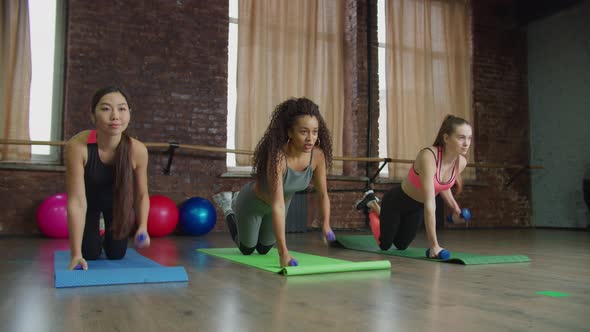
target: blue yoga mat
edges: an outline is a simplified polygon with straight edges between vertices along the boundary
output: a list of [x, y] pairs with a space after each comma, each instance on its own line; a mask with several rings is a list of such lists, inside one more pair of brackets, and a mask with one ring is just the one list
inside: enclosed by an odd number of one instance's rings
[[67, 268], [70, 261], [70, 251], [55, 251], [54, 260], [55, 284], [55, 288], [90, 286], [123, 284], [144, 283], [177, 282], [188, 281], [188, 276], [184, 267], [179, 266], [175, 267], [169, 267], [163, 266], [139, 254], [133, 249], [127, 249], [125, 257], [121, 260], [109, 260], [102, 257], [94, 261], [87, 261], [88, 265], [88, 270], [68, 270]]

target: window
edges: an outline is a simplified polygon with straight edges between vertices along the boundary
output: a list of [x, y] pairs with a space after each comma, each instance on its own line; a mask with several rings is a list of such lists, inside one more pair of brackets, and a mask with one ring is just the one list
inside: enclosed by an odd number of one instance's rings
[[[63, 112], [64, 54], [65, 28], [65, 0], [29, 0], [29, 15], [30, 29], [32, 74], [30, 94], [29, 121], [30, 139], [44, 141], [59, 140], [61, 136], [61, 121]], [[55, 162], [59, 160], [60, 148], [47, 146], [33, 145], [31, 149], [33, 162]]]
[[[377, 22], [378, 44], [378, 69], [379, 105], [379, 116], [378, 120], [379, 140], [379, 157], [384, 158], [388, 157], [387, 146], [388, 137], [387, 126], [386, 81], [385, 54], [386, 42], [385, 19], [385, 0], [378, 0], [377, 5]], [[388, 167], [384, 167], [380, 172], [380, 176], [388, 177], [389, 171]]]
[[[228, 109], [227, 148], [233, 148], [235, 143], [237, 147], [244, 149], [253, 149], [264, 132], [270, 114], [277, 104], [290, 97], [299, 96], [306, 96], [316, 102], [322, 111], [332, 133], [337, 133], [333, 138], [334, 154], [341, 154], [342, 118], [339, 112], [343, 107], [343, 82], [342, 61], [344, 5], [341, 1], [321, 0], [310, 7], [308, 2], [290, 1], [282, 1], [274, 6], [250, 6], [245, 12], [241, 1], [229, 0], [228, 88]], [[250, 156], [237, 156], [235, 164], [234, 156], [230, 154], [226, 164], [235, 171], [250, 170]], [[253, 79], [257, 81], [255, 90], [248, 90], [246, 81]], [[244, 85], [244, 91], [236, 90], [237, 84]], [[240, 105], [236, 105], [236, 98], [240, 98]], [[244, 65], [234, 66], [237, 62], [241, 64], [243, 59]], [[237, 169], [233, 165], [245, 166]], [[240, 57], [236, 62], [235, 53]], [[239, 4], [241, 10], [236, 10]], [[247, 101], [242, 104], [242, 98]]]
[[[227, 84], [228, 88], [227, 95], [227, 105], [228, 109], [227, 122], [227, 149], [235, 149], [235, 126], [236, 110], [237, 88], [237, 67], [238, 45], [238, 15], [239, 9], [238, 4], [238, 0], [229, 0], [229, 28], [228, 51], [228, 75]], [[228, 168], [236, 168], [236, 155], [233, 153], [226, 153], [226, 164]]]
[[[448, 114], [453, 114], [468, 120], [472, 120], [471, 101], [471, 76], [470, 13], [468, 1], [382, 0], [377, 0], [378, 63], [380, 115], [378, 120], [379, 126], [379, 156], [412, 160], [419, 150], [433, 141], [443, 118]], [[394, 163], [389, 165], [388, 172], [383, 171], [381, 175], [396, 178], [404, 177], [411, 165]], [[464, 173], [464, 178], [472, 177], [468, 172]], [[467, 160], [472, 160], [472, 148]]]

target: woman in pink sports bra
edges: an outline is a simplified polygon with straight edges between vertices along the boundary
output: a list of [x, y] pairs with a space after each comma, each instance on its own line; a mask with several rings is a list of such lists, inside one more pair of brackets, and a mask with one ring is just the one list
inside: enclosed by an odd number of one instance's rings
[[438, 258], [444, 249], [439, 245], [436, 234], [435, 205], [435, 198], [439, 193], [448, 207], [453, 211], [453, 219], [458, 221], [461, 210], [454, 198], [451, 189], [456, 183], [458, 192], [462, 191], [462, 183], [460, 175], [466, 166], [467, 162], [465, 157], [471, 144], [472, 138], [472, 127], [465, 119], [449, 115], [443, 121], [433, 145], [421, 150], [401, 185], [393, 188], [385, 194], [380, 206], [377, 199], [372, 190], [367, 191], [362, 199], [358, 201], [356, 205], [357, 209], [368, 208], [371, 230], [381, 249], [388, 250], [392, 244], [399, 250], [405, 250], [413, 240], [422, 220], [424, 221], [429, 244], [429, 254], [431, 258]]

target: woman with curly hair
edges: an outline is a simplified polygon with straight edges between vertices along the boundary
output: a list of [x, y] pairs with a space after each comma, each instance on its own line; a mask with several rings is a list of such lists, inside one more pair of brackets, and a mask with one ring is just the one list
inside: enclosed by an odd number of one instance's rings
[[255, 250], [260, 254], [265, 254], [276, 244], [280, 259], [280, 266], [297, 265], [297, 261], [289, 254], [285, 239], [285, 221], [291, 199], [295, 193], [306, 189], [313, 180], [319, 202], [323, 237], [332, 241], [335, 237], [330, 225], [330, 203], [327, 191], [326, 173], [332, 162], [332, 148], [330, 134], [317, 105], [307, 98], [292, 98], [283, 102], [276, 107], [271, 117], [271, 121], [262, 138], [257, 145], [254, 154], [254, 181], [245, 185], [232, 202], [232, 192], [217, 193], [213, 198], [223, 211], [233, 240], [244, 255], [251, 255]]

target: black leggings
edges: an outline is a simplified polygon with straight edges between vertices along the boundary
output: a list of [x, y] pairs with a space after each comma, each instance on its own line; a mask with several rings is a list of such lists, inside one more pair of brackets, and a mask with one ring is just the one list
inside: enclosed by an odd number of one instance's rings
[[105, 224], [105, 229], [104, 238], [101, 242], [100, 231], [100, 225], [99, 221], [100, 217], [101, 209], [89, 207], [86, 214], [86, 221], [84, 229], [82, 244], [82, 254], [84, 259], [89, 260], [97, 260], [101, 254], [102, 247], [104, 246], [105, 252], [107, 258], [117, 260], [122, 259], [125, 255], [128, 241], [126, 237], [123, 239], [118, 240], [114, 238], [111, 228], [113, 217], [112, 209], [103, 209], [102, 213], [103, 213]]
[[416, 201], [403, 192], [401, 186], [396, 186], [385, 194], [381, 203], [380, 222], [380, 234], [379, 245], [382, 250], [388, 250], [393, 243], [398, 250], [405, 250], [414, 239], [423, 219], [424, 204]]

